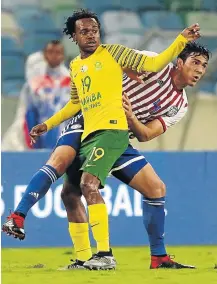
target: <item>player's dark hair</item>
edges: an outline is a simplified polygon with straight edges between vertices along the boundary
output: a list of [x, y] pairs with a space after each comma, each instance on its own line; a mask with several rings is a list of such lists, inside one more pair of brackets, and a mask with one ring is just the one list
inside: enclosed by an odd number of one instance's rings
[[63, 33], [66, 33], [64, 34], [69, 35], [69, 38], [72, 38], [72, 34], [75, 33], [75, 25], [76, 21], [82, 19], [87, 18], [91, 18], [95, 19], [98, 25], [98, 26], [100, 30], [100, 22], [96, 14], [87, 10], [81, 9], [77, 11], [76, 11], [71, 15], [73, 16], [68, 17], [65, 23], [66, 27], [63, 29]]
[[61, 41], [57, 40], [52, 40], [50, 41], [45, 45], [44, 50], [45, 52], [49, 44], [56, 45], [61, 45], [62, 44]]
[[210, 55], [211, 57], [211, 52], [205, 46], [201, 45], [196, 42], [190, 42], [192, 43], [188, 43], [181, 53], [178, 56], [178, 58], [180, 58], [185, 62], [186, 60], [192, 53], [196, 55], [201, 55], [206, 56], [209, 61]]

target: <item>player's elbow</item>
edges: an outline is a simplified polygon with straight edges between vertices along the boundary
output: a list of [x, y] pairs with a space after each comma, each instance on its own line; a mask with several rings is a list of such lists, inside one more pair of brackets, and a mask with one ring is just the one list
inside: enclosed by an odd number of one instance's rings
[[154, 132], [150, 130], [145, 130], [147, 131], [143, 131], [137, 138], [139, 142], [146, 142], [151, 140], [157, 136], [159, 136], [154, 133]]
[[142, 133], [141, 135], [137, 136], [138, 141], [141, 142], [145, 142], [149, 141], [150, 138], [149, 135], [145, 134], [147, 133]]

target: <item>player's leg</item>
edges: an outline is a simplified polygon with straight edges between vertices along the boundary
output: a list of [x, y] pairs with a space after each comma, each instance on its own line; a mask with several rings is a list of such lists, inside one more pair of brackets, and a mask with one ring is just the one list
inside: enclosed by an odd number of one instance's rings
[[151, 268], [195, 268], [193, 267], [179, 264], [171, 260], [167, 255], [164, 242], [164, 234], [165, 214], [164, 209], [166, 188], [164, 184], [151, 166], [139, 152], [130, 145], [127, 150], [116, 162], [111, 172], [116, 177], [141, 193], [143, 197], [143, 222], [149, 237], [151, 256]]
[[150, 246], [151, 254], [151, 262], [150, 269], [161, 268], [172, 268], [176, 269], [187, 268], [195, 268], [194, 266], [181, 264], [174, 261], [167, 255], [165, 245], [164, 239], [165, 217], [165, 198], [166, 188], [164, 184], [149, 163], [136, 174], [130, 182], [129, 185], [133, 188], [139, 191], [143, 196], [143, 222], [149, 237]]
[[127, 147], [128, 141], [128, 135], [127, 131], [108, 130], [98, 132], [90, 139], [85, 141], [81, 147], [80, 152], [81, 156], [85, 157], [85, 161], [82, 166], [83, 174], [82, 174], [80, 186], [83, 194], [87, 202], [89, 215], [89, 222], [92, 230], [93, 236], [97, 244], [97, 254], [91, 259], [85, 263], [85, 267], [92, 269], [108, 269], [115, 268], [116, 262], [112, 254], [109, 243], [109, 230], [107, 209], [103, 199], [98, 189], [105, 184], [105, 180], [112, 166], [117, 159], [124, 152]]
[[9, 235], [13, 235], [16, 239], [17, 236], [21, 240], [25, 238], [24, 223], [25, 218], [32, 206], [42, 198], [43, 198], [49, 189], [52, 183], [56, 181], [66, 170], [72, 162], [76, 156], [76, 152], [80, 146], [80, 141], [82, 132], [65, 131], [67, 132], [59, 138], [56, 147], [47, 163], [37, 172], [35, 173], [26, 189], [26, 190], [14, 213], [13, 213], [8, 217], [6, 222], [3, 225], [1, 229]]
[[[88, 220], [85, 208], [81, 200], [81, 191], [79, 185], [72, 183], [70, 178], [67, 174], [67, 176], [64, 183], [62, 192], [61, 193], [61, 197], [65, 206], [69, 223], [69, 228], [68, 226], [70, 236], [73, 244], [76, 257], [76, 260], [69, 265], [60, 270], [65, 270], [84, 269], [84, 262], [91, 258], [92, 254], [89, 237], [89, 227]], [[73, 176], [80, 173], [74, 172], [71, 176], [73, 181]]]

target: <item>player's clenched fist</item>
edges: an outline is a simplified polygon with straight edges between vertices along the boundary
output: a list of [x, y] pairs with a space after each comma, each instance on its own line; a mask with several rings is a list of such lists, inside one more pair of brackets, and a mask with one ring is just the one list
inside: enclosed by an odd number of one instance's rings
[[189, 41], [194, 41], [198, 39], [199, 37], [200, 39], [200, 27], [198, 23], [194, 24], [187, 28], [183, 30], [181, 34]]
[[43, 123], [41, 124], [39, 124], [32, 128], [29, 134], [31, 139], [31, 143], [36, 143], [37, 138], [43, 134], [47, 132], [47, 125]]

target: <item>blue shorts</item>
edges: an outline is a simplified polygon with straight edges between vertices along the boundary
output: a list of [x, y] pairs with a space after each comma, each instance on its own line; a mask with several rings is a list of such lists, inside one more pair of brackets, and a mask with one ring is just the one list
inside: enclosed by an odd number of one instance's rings
[[81, 112], [80, 112], [75, 116], [73, 117], [65, 127], [62, 132], [56, 144], [54, 149], [58, 147], [59, 146], [71, 146], [77, 152], [79, 151], [81, 143], [81, 138], [83, 131], [83, 116]]
[[144, 156], [141, 155], [138, 150], [134, 148], [129, 144], [127, 149], [115, 163], [112, 168], [110, 172], [112, 175], [121, 181], [126, 184], [129, 184], [130, 182], [137, 173], [148, 163]]
[[[141, 155], [138, 150], [134, 149], [131, 145], [129, 145], [125, 152], [122, 155], [115, 163], [112, 168], [110, 172], [112, 175], [121, 181], [126, 184], [129, 184], [130, 182], [137, 173], [148, 163], [144, 156]], [[82, 161], [80, 160], [78, 155], [77, 155], [71, 166], [67, 169], [66, 174], [67, 175], [66, 179], [72, 184], [79, 185], [82, 172], [80, 171], [79, 170], [82, 164]]]

